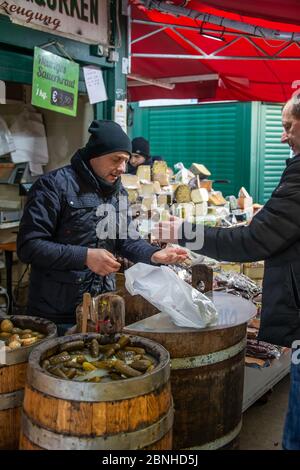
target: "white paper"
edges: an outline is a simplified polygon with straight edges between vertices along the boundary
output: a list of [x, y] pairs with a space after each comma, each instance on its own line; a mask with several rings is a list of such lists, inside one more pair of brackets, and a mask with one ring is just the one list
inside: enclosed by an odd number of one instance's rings
[[25, 108], [22, 113], [20, 113], [10, 128], [16, 148], [16, 151], [11, 156], [14, 163], [30, 162], [37, 163], [44, 165], [48, 163], [48, 149], [45, 128], [43, 122], [42, 116], [40, 113], [34, 112], [30, 109]]
[[118, 123], [126, 133], [127, 131], [127, 100], [116, 100], [115, 102], [114, 117], [114, 121]]
[[107, 95], [104, 83], [101, 69], [97, 67], [93, 66], [84, 66], [83, 69], [85, 82], [87, 90], [90, 103], [92, 104], [108, 100], [107, 99]]
[[43, 174], [43, 168], [41, 164], [32, 162], [29, 162], [29, 166], [30, 172], [32, 176], [38, 176]]

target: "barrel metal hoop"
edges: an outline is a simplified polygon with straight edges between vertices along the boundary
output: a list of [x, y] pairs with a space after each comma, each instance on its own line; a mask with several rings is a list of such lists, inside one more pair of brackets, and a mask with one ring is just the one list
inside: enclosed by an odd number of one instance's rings
[[16, 366], [22, 364], [24, 364], [24, 366], [27, 366], [28, 359], [31, 352], [34, 348], [35, 345], [30, 345], [32, 346], [28, 346], [13, 350], [5, 352], [5, 361], [1, 361], [0, 368], [4, 368], [10, 366]]
[[13, 392], [2, 394], [0, 394], [0, 411], [14, 408], [21, 407], [22, 405], [23, 400], [24, 396], [24, 389], [20, 390], [18, 390]]
[[170, 373], [170, 368], [168, 363], [166, 366], [158, 370], [140, 377], [123, 381], [118, 381], [103, 383], [86, 383], [73, 381], [69, 381], [55, 377], [40, 371], [29, 365], [27, 375], [27, 383], [34, 389], [40, 392], [54, 397], [59, 399], [86, 402], [109, 402], [133, 398], [142, 395], [148, 394], [158, 389], [169, 381]]
[[183, 449], [184, 450], [215, 450], [220, 449], [228, 444], [236, 438], [240, 432], [240, 431], [242, 427], [242, 420], [240, 420], [240, 421], [236, 427], [227, 434], [219, 438], [214, 441], [212, 441], [201, 446], [196, 446]]
[[188, 357], [176, 358], [171, 359], [171, 370], [190, 369], [196, 368], [209, 365], [215, 364], [229, 359], [235, 356], [241, 352], [246, 346], [246, 336], [238, 343], [228, 348], [218, 351], [210, 353], [204, 355], [192, 356]]
[[147, 427], [134, 432], [122, 433], [115, 435], [92, 437], [78, 437], [61, 434], [42, 428], [30, 420], [23, 410], [22, 414], [22, 432], [32, 443], [44, 449], [51, 450], [122, 450], [130, 449], [133, 450], [141, 449], [158, 441], [166, 435], [171, 430], [173, 423], [174, 410], [171, 406], [166, 415], [156, 422]]

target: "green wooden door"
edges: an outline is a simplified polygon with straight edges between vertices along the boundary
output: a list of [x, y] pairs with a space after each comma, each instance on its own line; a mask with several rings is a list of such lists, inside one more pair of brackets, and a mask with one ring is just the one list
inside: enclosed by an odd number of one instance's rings
[[222, 191], [224, 195], [237, 194], [240, 187], [244, 186], [249, 190], [250, 178], [250, 133], [251, 103], [246, 103], [232, 102], [228, 103], [219, 103], [195, 105], [137, 108], [134, 115], [133, 137], [141, 135], [150, 140], [151, 154], [163, 156], [171, 167], [177, 162], [181, 162], [188, 168], [194, 162], [202, 163], [212, 172], [211, 179], [228, 179], [230, 184], [215, 184], [214, 189]]
[[286, 160], [290, 155], [290, 151], [288, 145], [281, 143], [282, 126], [281, 121], [281, 105], [275, 104], [260, 104], [260, 127], [258, 135], [258, 146], [257, 155], [258, 153], [257, 175], [258, 201], [261, 203], [265, 203], [269, 198], [272, 192], [278, 184], [281, 175], [285, 167]]

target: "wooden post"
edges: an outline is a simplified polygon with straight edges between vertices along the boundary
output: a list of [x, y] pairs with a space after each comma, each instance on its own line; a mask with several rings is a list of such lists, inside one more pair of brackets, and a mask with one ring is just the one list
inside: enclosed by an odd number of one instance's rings
[[82, 333], [86, 333], [87, 331], [87, 326], [88, 314], [90, 309], [91, 301], [91, 295], [88, 293], [84, 293], [83, 297], [83, 301], [82, 320]]
[[200, 264], [192, 267], [192, 286], [196, 288], [198, 284], [202, 281], [204, 284], [204, 293], [208, 292], [213, 290], [213, 269], [204, 264]]

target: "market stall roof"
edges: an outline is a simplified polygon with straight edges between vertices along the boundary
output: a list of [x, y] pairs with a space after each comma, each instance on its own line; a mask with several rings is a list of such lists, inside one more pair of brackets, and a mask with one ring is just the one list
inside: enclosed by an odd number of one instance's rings
[[[270, 21], [275, 21], [283, 23], [300, 24], [299, 7], [299, 0], [261, 0], [243, 1], [239, 2], [236, 0], [205, 0], [202, 2], [198, 1], [199, 4], [203, 4], [218, 9], [250, 17], [266, 19]], [[190, 2], [181, 2], [182, 3], [192, 3]]]
[[131, 45], [130, 49], [131, 63], [131, 72], [128, 83], [130, 100], [135, 101], [144, 99], [163, 98], [196, 98], [200, 100], [227, 100], [284, 102], [300, 85], [300, 3], [296, 0], [288, 0], [284, 2], [277, 0], [264, 0], [238, 3], [232, 0], [182, 1], [132, 0]]

